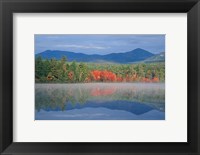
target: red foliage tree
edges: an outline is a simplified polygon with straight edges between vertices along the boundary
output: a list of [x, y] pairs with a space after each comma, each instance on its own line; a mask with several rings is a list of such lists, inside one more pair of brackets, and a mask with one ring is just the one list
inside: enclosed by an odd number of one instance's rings
[[74, 74], [71, 70], [68, 74], [68, 77], [71, 81], [73, 78]]
[[97, 70], [93, 70], [95, 71], [91, 71], [92, 79], [96, 80], [94, 81], [99, 81], [100, 79], [100, 77], [101, 71]]
[[116, 74], [113, 73], [109, 71], [105, 70], [103, 71], [95, 70], [91, 72], [92, 78], [93, 80], [98, 81], [111, 81], [112, 82], [117, 80], [117, 78]]
[[159, 82], [159, 78], [155, 77], [152, 79], [152, 82]]
[[117, 79], [115, 74], [109, 71], [105, 70], [103, 72], [102, 70], [100, 76], [102, 81], [109, 81], [113, 82], [117, 80], [115, 79]]

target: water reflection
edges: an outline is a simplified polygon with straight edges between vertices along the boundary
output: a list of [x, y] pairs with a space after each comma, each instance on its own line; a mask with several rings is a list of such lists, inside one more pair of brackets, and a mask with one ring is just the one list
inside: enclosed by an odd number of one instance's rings
[[35, 119], [38, 120], [113, 120], [117, 120], [122, 119], [126, 120], [130, 119], [134, 120], [143, 119], [147, 120], [150, 119], [157, 120], [165, 118], [165, 91], [164, 84], [150, 84], [128, 83], [93, 83], [89, 84], [36, 84], [35, 88], [35, 98], [36, 112]]

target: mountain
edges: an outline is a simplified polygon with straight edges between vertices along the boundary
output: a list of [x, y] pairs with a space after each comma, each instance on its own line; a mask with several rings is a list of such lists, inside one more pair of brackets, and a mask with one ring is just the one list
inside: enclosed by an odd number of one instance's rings
[[97, 54], [89, 55], [81, 53], [76, 53], [68, 51], [49, 50], [43, 52], [38, 54], [36, 54], [36, 57], [40, 56], [45, 59], [50, 59], [54, 58], [58, 60], [62, 58], [63, 56], [67, 57], [68, 62], [69, 61], [86, 62], [96, 62], [101, 63], [105, 62], [116, 63], [124, 63], [122, 64], [129, 63], [133, 63], [139, 61], [143, 61], [149, 58], [154, 56], [154, 54], [140, 48], [138, 48], [131, 51], [123, 53], [113, 53], [105, 55], [99, 55]]
[[145, 60], [143, 61], [148, 63], [151, 62], [164, 62], [165, 60], [165, 52], [161, 52], [163, 53], [156, 54], [153, 56], [149, 58], [148, 58]]

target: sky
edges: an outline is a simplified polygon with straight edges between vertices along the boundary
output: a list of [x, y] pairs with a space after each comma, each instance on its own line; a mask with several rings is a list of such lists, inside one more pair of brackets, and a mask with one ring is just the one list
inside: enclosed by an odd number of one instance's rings
[[43, 52], [47, 50], [57, 50], [68, 51], [77, 53], [92, 54], [98, 54], [103, 55], [111, 53], [119, 53], [128, 52], [133, 50], [137, 48], [141, 48], [155, 54], [162, 52], [165, 52], [165, 36], [164, 34], [146, 35], [124, 34], [120, 35], [120, 34], [70, 34], [63, 35], [58, 34], [35, 34], [35, 54]]

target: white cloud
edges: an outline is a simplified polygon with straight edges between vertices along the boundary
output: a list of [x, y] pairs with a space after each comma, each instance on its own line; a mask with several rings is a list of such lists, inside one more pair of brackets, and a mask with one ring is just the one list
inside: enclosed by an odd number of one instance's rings
[[89, 49], [100, 49], [98, 50], [102, 49], [106, 49], [110, 47], [99, 46], [91, 45], [77, 45], [73, 44], [69, 45], [64, 44], [66, 45], [56, 45], [56, 47], [60, 47], [67, 48], [65, 47], [76, 48]]

